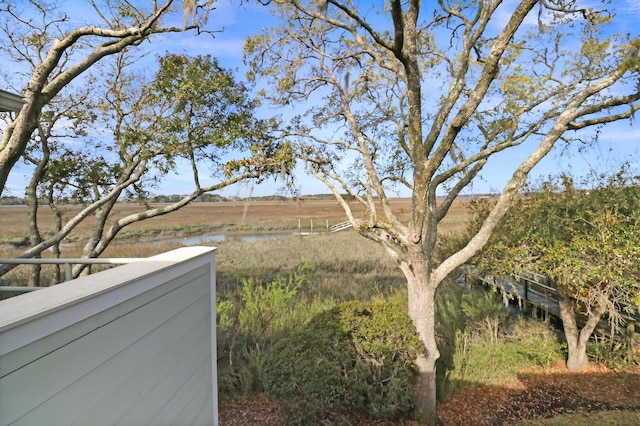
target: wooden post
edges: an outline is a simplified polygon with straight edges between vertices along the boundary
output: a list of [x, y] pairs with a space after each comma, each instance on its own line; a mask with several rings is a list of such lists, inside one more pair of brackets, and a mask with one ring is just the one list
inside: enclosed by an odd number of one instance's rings
[[626, 336], [625, 341], [627, 348], [627, 356], [629, 360], [634, 360], [635, 350], [634, 344], [635, 342], [635, 323], [629, 320], [626, 329]]
[[529, 287], [529, 282], [527, 278], [525, 277], [521, 277], [522, 281], [523, 281], [524, 291], [524, 297], [523, 295], [524, 301], [524, 305], [523, 303], [524, 308], [523, 311], [525, 315], [527, 312], [528, 299]]
[[65, 263], [65, 281], [69, 281], [73, 279], [72, 268], [72, 264], [70, 263]]

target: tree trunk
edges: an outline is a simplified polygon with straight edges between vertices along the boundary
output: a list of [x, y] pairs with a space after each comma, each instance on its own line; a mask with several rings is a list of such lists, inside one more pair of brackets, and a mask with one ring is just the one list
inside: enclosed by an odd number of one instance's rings
[[586, 342], [578, 338], [573, 346], [571, 344], [568, 348], [568, 356], [566, 365], [568, 370], [573, 371], [577, 371], [581, 370], [585, 368], [589, 365], [589, 361], [586, 352]]
[[32, 94], [26, 98], [30, 102], [24, 106], [14, 121], [4, 132], [0, 146], [0, 196], [3, 192], [10, 172], [22, 155], [29, 139], [37, 127], [37, 123], [40, 115], [41, 105], [37, 106]]
[[425, 348], [424, 353], [417, 354], [416, 365], [418, 369], [418, 376], [415, 386], [415, 391], [417, 399], [417, 404], [414, 414], [415, 419], [426, 425], [433, 425], [437, 424], [436, 403], [436, 362], [440, 355], [437, 346], [435, 335], [435, 286], [430, 282], [424, 257], [418, 248], [412, 262], [413, 268], [402, 269], [407, 279], [408, 289], [408, 307], [409, 315]]
[[600, 315], [592, 315], [584, 326], [581, 331], [577, 325], [576, 314], [573, 304], [576, 302], [567, 295], [561, 285], [558, 285], [560, 315], [563, 325], [564, 332], [567, 342], [568, 354], [566, 366], [569, 371], [578, 371], [584, 369], [590, 364], [586, 352], [586, 348], [587, 342], [600, 318]]

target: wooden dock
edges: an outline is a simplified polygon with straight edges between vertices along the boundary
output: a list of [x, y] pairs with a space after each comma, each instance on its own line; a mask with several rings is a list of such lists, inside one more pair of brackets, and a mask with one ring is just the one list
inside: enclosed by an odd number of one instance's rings
[[330, 228], [330, 232], [338, 232], [352, 227], [352, 225], [350, 221], [346, 221], [331, 226]]
[[[525, 312], [548, 320], [552, 316], [560, 319], [560, 310], [557, 290], [546, 276], [530, 272], [526, 275], [518, 275], [512, 278], [489, 276], [483, 276], [474, 272], [473, 270], [469, 270], [468, 275], [473, 278], [474, 282], [499, 290], [505, 297], [505, 302], [511, 299], [517, 301], [519, 307]], [[611, 338], [625, 340], [631, 338], [633, 342], [634, 351], [640, 354], [640, 328], [640, 314], [634, 316], [621, 312], [621, 316], [625, 322], [625, 327], [618, 327], [614, 336], [610, 324], [606, 318], [602, 318], [594, 331], [594, 335], [605, 338]], [[584, 324], [579, 315], [577, 319], [581, 328]]]

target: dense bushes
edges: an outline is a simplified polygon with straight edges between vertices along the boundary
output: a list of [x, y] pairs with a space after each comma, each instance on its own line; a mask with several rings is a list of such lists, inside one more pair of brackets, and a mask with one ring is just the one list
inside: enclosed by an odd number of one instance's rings
[[281, 402], [286, 416], [293, 424], [316, 424], [328, 416], [334, 415], [342, 409], [356, 409], [377, 417], [395, 417], [408, 414], [413, 408], [415, 403], [412, 388], [412, 381], [415, 371], [413, 360], [421, 345], [410, 320], [406, 314], [406, 308], [399, 300], [370, 302], [347, 302], [318, 314], [303, 328], [278, 342], [262, 358], [260, 364], [260, 378], [266, 392]]
[[[293, 274], [264, 283], [254, 279], [243, 279], [234, 298], [220, 299], [217, 304], [218, 362], [218, 382], [221, 398], [263, 390], [280, 402], [286, 417], [293, 424], [347, 423], [339, 414], [356, 410], [377, 418], [391, 418], [407, 415], [415, 405], [412, 383], [414, 372], [413, 359], [421, 344], [406, 313], [406, 291], [398, 291], [392, 295], [371, 296], [369, 302], [354, 301], [337, 304], [332, 299], [310, 298], [306, 291], [305, 271], [304, 267]], [[524, 368], [541, 367], [563, 360], [562, 348], [552, 329], [546, 324], [520, 318], [504, 306], [498, 294], [448, 283], [438, 293], [437, 333], [441, 355], [438, 365], [438, 383], [441, 401], [463, 389], [481, 384], [508, 385], [517, 379], [517, 371]]]
[[238, 291], [237, 299], [218, 299], [216, 308], [217, 326], [218, 384], [220, 394], [223, 399], [237, 395], [259, 390], [261, 386], [258, 379], [257, 364], [261, 354], [281, 338], [309, 318], [311, 314], [295, 308], [301, 301], [299, 291], [305, 280], [302, 266], [298, 271], [286, 277], [281, 276], [270, 282], [264, 283], [255, 279], [244, 279]]

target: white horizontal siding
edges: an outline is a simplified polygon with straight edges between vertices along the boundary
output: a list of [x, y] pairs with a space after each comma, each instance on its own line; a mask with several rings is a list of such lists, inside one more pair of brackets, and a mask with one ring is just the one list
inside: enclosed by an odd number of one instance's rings
[[[213, 249], [186, 248], [152, 258], [145, 262], [118, 267], [77, 280], [0, 302], [0, 424], [97, 425], [158, 425], [217, 424], [217, 400], [215, 368], [215, 275]], [[17, 305], [29, 308], [27, 314], [19, 315], [9, 302], [17, 300]], [[9, 308], [5, 316], [2, 310], [5, 306]], [[48, 290], [55, 294], [44, 297]]]

